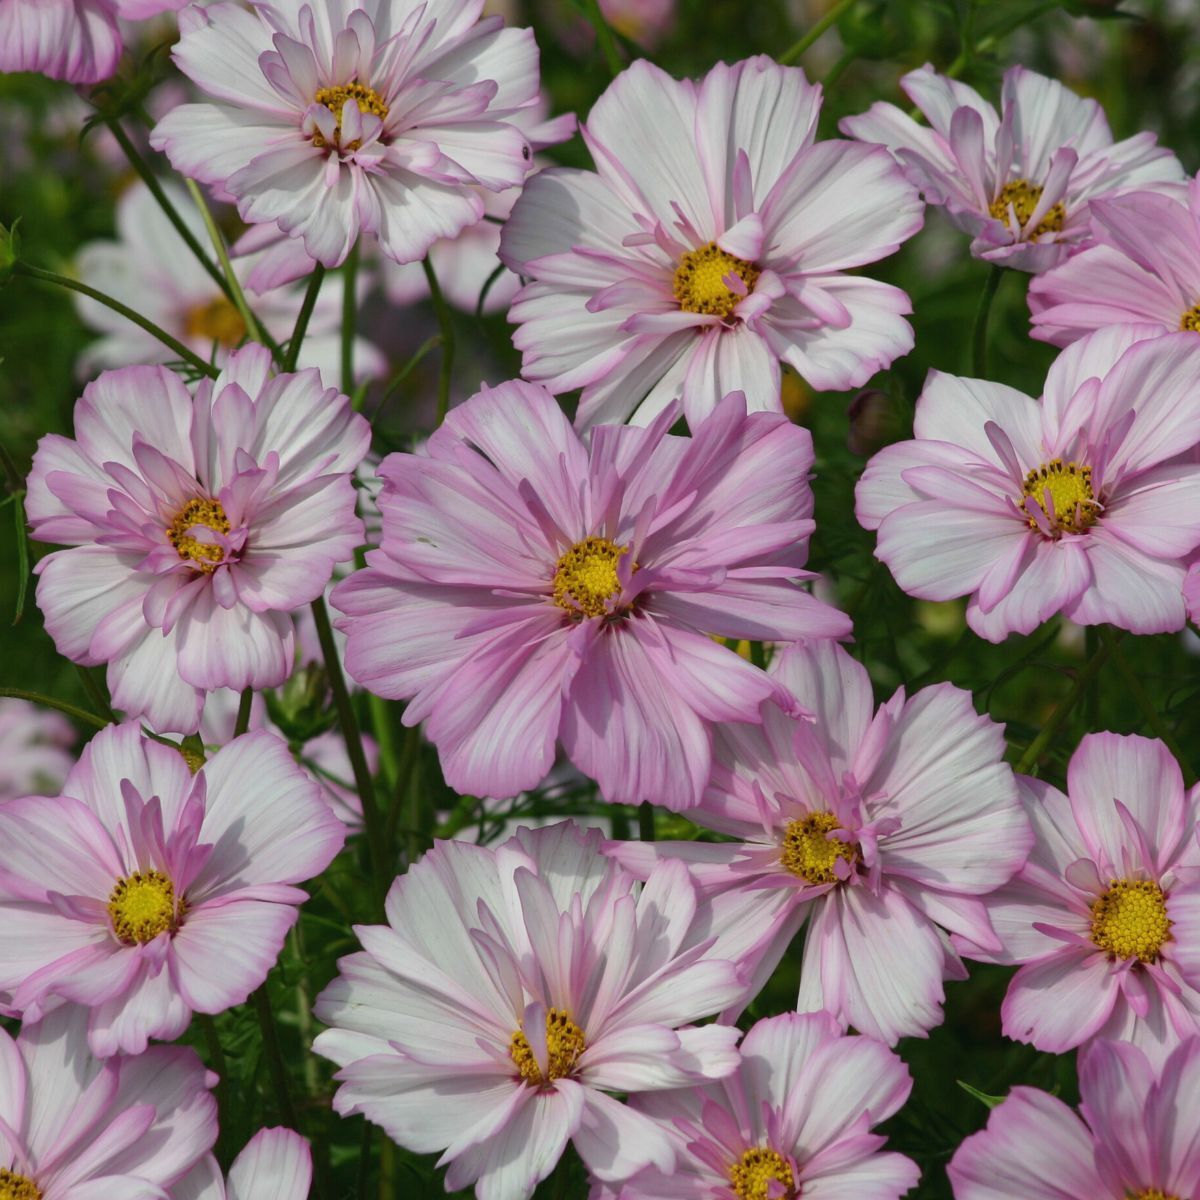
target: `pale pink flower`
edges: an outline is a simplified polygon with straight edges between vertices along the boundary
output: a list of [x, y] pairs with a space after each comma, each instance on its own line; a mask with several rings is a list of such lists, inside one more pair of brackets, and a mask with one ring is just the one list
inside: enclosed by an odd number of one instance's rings
[[54, 794], [60, 789], [74, 763], [72, 749], [77, 739], [76, 731], [69, 721], [59, 713], [17, 698], [0, 698], [0, 801], [31, 793]]
[[1068, 764], [1067, 795], [1043, 781], [1019, 776], [1021, 797], [1037, 837], [1027, 865], [1009, 884], [986, 899], [1000, 948], [975, 946], [969, 933], [958, 941], [959, 949], [970, 957], [1007, 964], [1024, 964], [1011, 981], [1001, 1012], [1005, 1035], [1058, 1054], [1100, 1037], [1133, 1042], [1158, 1062], [1182, 1039], [1200, 1031], [1200, 851], [1197, 822], [1200, 789], [1185, 793], [1181, 769], [1161, 741], [1102, 732], [1085, 736]]
[[677, 19], [677, 0], [599, 0], [599, 7], [604, 17], [618, 33], [649, 50], [654, 49], [672, 29]]
[[762, 725], [722, 725], [716, 730], [713, 775], [699, 807], [688, 812], [690, 821], [734, 838], [735, 842], [611, 842], [606, 851], [642, 878], [662, 859], [682, 859], [724, 931], [712, 954], [732, 957], [747, 969], [747, 985], [731, 1017], [763, 987], [800, 929], [808, 922], [797, 1007], [802, 1011], [827, 1010], [843, 1023], [891, 1044], [902, 1036], [923, 1036], [942, 1020], [943, 981], [966, 973], [944, 930], [964, 933], [999, 948], [986, 917], [985, 895], [1008, 881], [1025, 860], [1032, 839], [1004, 753], [1003, 729], [975, 711], [969, 694], [946, 683], [924, 689], [908, 700], [902, 689], [875, 713], [867, 671], [832, 642], [790, 646], [773, 660], [770, 673], [818, 718], [814, 726], [766, 704]]
[[990, 1114], [986, 1129], [964, 1140], [947, 1169], [956, 1200], [1061, 1200], [1065, 1197], [1085, 1197], [1089, 1200], [1182, 1200], [1200, 1195], [1200, 1144], [1196, 1134], [1200, 1100], [1200, 1037], [1190, 1037], [1157, 1067], [1134, 1046], [1117, 1042], [1098, 1042], [1080, 1056], [1079, 1078], [1081, 1102], [1078, 1114], [1058, 1098], [1031, 1087], [1016, 1087]]
[[307, 894], [296, 885], [321, 873], [342, 846], [346, 832], [280, 738], [265, 732], [246, 734], [210, 757], [194, 775], [179, 750], [144, 737], [137, 723], [126, 723], [97, 733], [57, 797], [22, 797], [0, 805], [0, 1010], [31, 1024], [67, 1001], [89, 1007], [89, 1042], [96, 1055], [141, 1054], [151, 1037], [170, 1040], [184, 1033], [193, 1012], [217, 1013], [241, 1003], [264, 981]]
[[180, 106], [158, 124], [151, 139], [179, 171], [234, 196], [246, 222], [277, 224], [327, 267], [341, 263], [362, 232], [375, 234], [385, 254], [401, 262], [416, 261], [438, 238], [451, 237], [483, 217], [483, 204], [474, 187], [501, 191], [521, 184], [532, 162], [529, 144], [509, 117], [538, 101], [538, 55], [531, 30], [504, 29], [499, 19], [479, 20], [482, 0], [439, 0], [396, 7], [387, 0], [281, 0], [258, 3], [251, 12], [232, 2], [184, 11], [174, 61], [214, 102]]
[[1139, 324], [1158, 327], [1164, 334], [1183, 330], [1200, 331], [1200, 181], [1193, 180], [1176, 194], [1138, 191], [1111, 199], [1094, 201], [1090, 206], [1094, 245], [1033, 280], [1028, 293], [1034, 337], [1063, 347], [1095, 330], [1116, 324]]
[[474, 1184], [478, 1200], [525, 1200], [552, 1170], [570, 1139], [595, 1177], [612, 1182], [651, 1164], [669, 1172], [675, 1155], [664, 1131], [608, 1094], [692, 1086], [727, 1075], [737, 1067], [737, 1028], [719, 1025], [680, 1028], [723, 1007], [741, 988], [733, 964], [705, 957], [708, 942], [683, 948], [692, 930], [697, 898], [682, 864], [664, 864], [643, 887], [600, 852], [603, 839], [568, 822], [536, 831], [524, 830], [495, 850], [442, 841], [393, 885], [386, 904], [388, 925], [357, 927], [365, 951], [340, 960], [340, 974], [318, 999], [314, 1011], [330, 1028], [317, 1037], [313, 1049], [341, 1066], [334, 1108], [343, 1115], [361, 1112], [402, 1146], [419, 1153], [441, 1152], [449, 1192]]
[[486, 390], [455, 410], [417, 454], [392, 454], [381, 464], [383, 543], [367, 554], [368, 567], [336, 586], [332, 601], [346, 616], [348, 672], [363, 686], [385, 697], [409, 699], [403, 721], [421, 723], [439, 751], [447, 783], [464, 794], [504, 797], [534, 788], [554, 764], [556, 741], [612, 802], [648, 800], [679, 809], [697, 802], [708, 778], [713, 721], [758, 721], [760, 702], [772, 694], [789, 703], [779, 684], [710, 636], [765, 640], [845, 636], [850, 620], [799, 588], [811, 530], [811, 437], [777, 413], [748, 413], [741, 393], [730, 395], [690, 438], [666, 434], [678, 407], [667, 408], [649, 429], [612, 425], [595, 429], [587, 449], [546, 389], [519, 381]]
[[[116, 210], [117, 241], [92, 241], [81, 247], [75, 266], [78, 278], [139, 312], [202, 357], [222, 365], [247, 336], [246, 326], [236, 308], [193, 256], [148, 189], [139, 180], [120, 197]], [[80, 360], [81, 373], [136, 364], [170, 362], [178, 357], [155, 337], [100, 303], [76, 294], [76, 305], [83, 322], [103, 335], [86, 348]], [[314, 308], [298, 360], [299, 368], [315, 367], [331, 380], [339, 377], [344, 280], [336, 274], [326, 279]], [[304, 288], [277, 288], [251, 298], [252, 308], [268, 334], [281, 343], [290, 339], [303, 300]], [[207, 232], [186, 191], [169, 181], [162, 186], [174, 207], [201, 245], [207, 244]], [[386, 359], [369, 341], [356, 337], [354, 347], [355, 378], [374, 378], [386, 371]], [[245, 287], [261, 254], [234, 259], [236, 275]], [[363, 277], [360, 293], [370, 281]]]
[[204, 379], [191, 396], [180, 378], [163, 367], [130, 367], [104, 373], [86, 388], [75, 409], [75, 440], [52, 434], [41, 439], [29, 480], [26, 510], [35, 538], [71, 547], [40, 559], [37, 600], [60, 654], [86, 665], [105, 663], [114, 706], [132, 716], [143, 715], [157, 730], [195, 731], [208, 689], [276, 686], [292, 671], [294, 653], [291, 611], [321, 595], [336, 563], [350, 559], [363, 534], [350, 475], [369, 448], [370, 428], [345, 397], [323, 386], [317, 370], [271, 377], [270, 354], [253, 344], [231, 355], [216, 382]]
[[503, 230], [500, 255], [512, 269], [532, 279], [510, 311], [525, 375], [559, 393], [583, 387], [577, 424], [623, 421], [632, 413], [644, 425], [681, 393], [689, 423], [697, 424], [729, 390], [744, 389], [753, 407], [780, 411], [781, 360], [819, 391], [859, 386], [913, 346], [908, 295], [896, 288], [846, 271], [884, 258], [921, 227], [923, 205], [886, 152], [844, 141], [815, 142], [822, 92], [799, 71], [760, 56], [731, 66], [719, 63], [699, 84], [675, 80], [641, 60], [617, 77], [593, 108], [583, 131], [597, 170], [550, 169], [531, 178]]
[[312, 1157], [308, 1142], [292, 1130], [280, 1127], [262, 1129], [252, 1137], [232, 1164], [226, 1181], [215, 1159], [210, 1155], [205, 1157], [196, 1168], [170, 1190], [170, 1200], [307, 1200], [312, 1177]]
[[620, 1200], [711, 1200], [728, 1197], [732, 1200], [785, 1200], [790, 1197], [896, 1200], [916, 1184], [920, 1174], [915, 1162], [900, 1154], [880, 1151], [884, 1140], [869, 1129], [899, 1111], [912, 1087], [905, 1063], [877, 1041], [863, 1036], [845, 1036], [830, 1013], [787, 1014], [758, 1021], [741, 1042], [739, 1071], [715, 1084], [632, 1096], [630, 1106], [656, 1120], [675, 1144], [677, 1162], [669, 1175], [650, 1167], [636, 1175], [619, 1190]]
[[34, 1026], [24, 1026], [16, 1040], [0, 1028], [0, 1195], [17, 1200], [157, 1200], [210, 1149], [217, 1135], [217, 1107], [208, 1090], [217, 1082], [189, 1047], [153, 1047], [138, 1057], [99, 1060], [89, 1052], [84, 1011], [66, 1007]]
[[938, 74], [928, 64], [903, 76], [899, 84], [930, 123], [922, 126], [891, 103], [876, 102], [867, 113], [842, 119], [839, 128], [850, 136], [889, 148], [931, 205], [943, 206], [956, 227], [972, 236], [971, 254], [988, 262], [1036, 273], [1065, 260], [1071, 252], [1091, 243], [1090, 203], [1123, 190], [1183, 180], [1180, 161], [1148, 131], [1115, 143], [1102, 109], [1094, 99], [1083, 99], [1057, 81], [1015, 65], [1005, 72], [1000, 112], [968, 85]]
[[858, 520], [878, 533], [876, 556], [888, 565], [903, 591], [923, 599], [944, 600], [968, 595], [967, 622], [977, 634], [997, 643], [1013, 632], [1027, 634], [1058, 612], [1080, 625], [1108, 623], [1142, 634], [1180, 630], [1184, 624], [1185, 559], [1200, 542], [1200, 465], [1178, 460], [1200, 442], [1200, 340], [1189, 333], [1164, 335], [1149, 326], [1113, 326], [1075, 342], [1052, 364], [1040, 403], [1005, 385], [932, 372], [917, 403], [913, 440], [891, 445], [871, 459], [856, 489]]

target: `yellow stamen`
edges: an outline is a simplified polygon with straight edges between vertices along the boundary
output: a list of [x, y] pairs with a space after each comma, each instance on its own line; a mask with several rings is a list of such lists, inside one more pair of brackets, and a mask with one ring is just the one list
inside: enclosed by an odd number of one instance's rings
[[163, 932], [174, 932], [186, 910], [186, 903], [181, 901], [177, 910], [173, 883], [167, 876], [155, 870], [134, 872], [131, 876], [118, 880], [107, 905], [115, 935], [126, 944], [149, 942]]
[[798, 1194], [791, 1166], [784, 1157], [774, 1150], [764, 1147], [746, 1150], [739, 1160], [730, 1166], [729, 1173], [731, 1187], [738, 1200], [774, 1200], [769, 1190], [771, 1182], [780, 1183], [785, 1189], [784, 1200], [795, 1200]]
[[684, 311], [729, 317], [743, 297], [729, 287], [723, 280], [732, 273], [742, 280], [748, 292], [753, 291], [761, 270], [753, 264], [735, 257], [719, 248], [714, 242], [709, 243], [684, 255], [674, 275], [673, 293]]
[[195, 306], [187, 314], [185, 320], [185, 332], [189, 339], [213, 342], [227, 348], [236, 347], [246, 338], [247, 330], [243, 318], [231, 301], [222, 295], [206, 303]]
[[610, 612], [609, 601], [620, 594], [621, 584], [618, 573], [618, 561], [629, 549], [605, 538], [592, 536], [576, 543], [557, 560], [553, 580], [553, 601], [575, 617], [602, 617]]
[[828, 812], [815, 812], [802, 819], [792, 820], [786, 828], [781, 856], [782, 865], [792, 873], [812, 884], [835, 883], [838, 878], [833, 869], [837, 860], [841, 859], [851, 864], [857, 861], [859, 854], [857, 845], [827, 836], [841, 825], [836, 816]]
[[1200, 304], [1196, 304], [1184, 312], [1181, 319], [1179, 327], [1181, 331], [1191, 331], [1200, 332]]
[[1134, 1193], [1127, 1193], [1127, 1200], [1179, 1200], [1173, 1193], [1167, 1193], [1160, 1189], [1156, 1188], [1147, 1188]]
[[[1091, 467], [1073, 462], [1063, 463], [1061, 459], [1055, 459], [1029, 472], [1023, 486], [1023, 497], [1032, 497], [1056, 529], [1076, 533], [1083, 532], [1094, 524], [1100, 512], [1100, 505], [1096, 502], [1091, 482]], [[1039, 528], [1037, 521], [1030, 517], [1027, 522], [1032, 529]], [[1051, 495], [1052, 507], [1048, 506], [1045, 497], [1047, 490]]]
[[197, 498], [188, 502], [165, 532], [181, 558], [190, 560], [202, 572], [211, 574], [224, 560], [224, 549], [219, 545], [201, 542], [191, 536], [189, 531], [196, 526], [202, 526], [224, 534], [230, 531], [231, 525], [219, 501]]
[[1027, 180], [1019, 179], [1004, 185], [998, 197], [990, 204], [989, 211], [991, 216], [1008, 224], [1010, 204], [1027, 239], [1036, 242], [1042, 234], [1062, 231], [1066, 218], [1066, 211], [1062, 202], [1057, 202], [1048, 209], [1036, 227], [1031, 230], [1025, 228], [1037, 207], [1044, 190], [1042, 186], [1030, 184]]
[[543, 1076], [535, 1055], [524, 1032], [519, 1029], [513, 1033], [510, 1045], [510, 1055], [524, 1081], [534, 1086], [542, 1086], [556, 1079], [568, 1076], [574, 1071], [577, 1060], [586, 1047], [585, 1035], [581, 1028], [575, 1024], [566, 1010], [553, 1008], [547, 1011], [546, 1022], [549, 1079]]
[[41, 1200], [43, 1194], [33, 1181], [22, 1175], [17, 1174], [7, 1169], [0, 1168], [0, 1200]]
[[1117, 959], [1136, 958], [1144, 963], [1156, 962], [1162, 945], [1169, 940], [1172, 922], [1168, 919], [1164, 894], [1159, 884], [1145, 880], [1112, 880], [1107, 891], [1092, 903], [1091, 937], [1094, 944]]
[[[346, 101], [353, 100], [357, 105], [360, 112], [373, 114], [383, 120], [388, 116], [389, 107], [372, 87], [358, 82], [352, 82], [348, 84], [321, 88], [315, 93], [315, 102], [324, 106], [338, 119], [333, 141], [335, 145], [340, 144], [341, 130], [341, 115]], [[314, 131], [312, 138], [313, 145], [323, 148], [329, 144], [319, 131]], [[344, 148], [350, 150], [357, 150], [361, 143], [353, 141]]]

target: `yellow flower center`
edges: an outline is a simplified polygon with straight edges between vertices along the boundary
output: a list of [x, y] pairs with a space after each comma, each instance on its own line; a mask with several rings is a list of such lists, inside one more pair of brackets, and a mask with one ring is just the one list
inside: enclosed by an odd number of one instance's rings
[[[370, 86], [357, 82], [342, 85], [319, 88], [315, 94], [314, 101], [324, 106], [338, 119], [334, 134], [334, 144], [340, 144], [341, 130], [341, 115], [346, 101], [353, 100], [357, 105], [360, 112], [373, 114], [383, 120], [388, 116], [389, 108], [380, 95]], [[316, 130], [312, 137], [313, 144], [320, 149], [329, 144], [320, 132]], [[350, 143], [345, 149], [356, 150], [362, 145], [357, 140]]]
[[[990, 204], [989, 211], [991, 216], [1008, 223], [1010, 205], [1020, 227], [1024, 229], [1037, 207], [1044, 190], [1041, 186], [1030, 184], [1027, 180], [1019, 179], [1004, 185], [998, 197]], [[1066, 216], [1066, 209], [1060, 201], [1051, 206], [1034, 229], [1025, 231], [1028, 240], [1036, 242], [1042, 234], [1062, 231]]]
[[181, 558], [190, 560], [201, 572], [210, 573], [224, 560], [224, 549], [219, 545], [199, 541], [189, 533], [195, 526], [202, 526], [223, 534], [230, 532], [231, 525], [219, 501], [197, 498], [187, 502], [165, 533]]
[[1157, 1188], [1140, 1189], [1137, 1193], [1127, 1193], [1127, 1200], [1179, 1200], [1174, 1194], [1167, 1193]]
[[147, 943], [163, 932], [174, 932], [186, 909], [186, 903], [181, 901], [177, 912], [173, 884], [167, 876], [155, 870], [135, 873], [118, 881], [110, 897], [107, 907], [116, 937], [126, 944]]
[[735, 1195], [741, 1200], [773, 1200], [769, 1191], [771, 1183], [776, 1182], [784, 1186], [784, 1200], [793, 1200], [798, 1194], [792, 1170], [786, 1159], [777, 1152], [765, 1147], [746, 1150], [740, 1159], [729, 1167], [730, 1184]]
[[0, 1168], [0, 1200], [41, 1200], [43, 1194], [33, 1181], [22, 1175], [17, 1174], [7, 1169]]
[[550, 1008], [546, 1017], [546, 1029], [549, 1077], [544, 1077], [534, 1053], [524, 1032], [519, 1029], [513, 1033], [510, 1045], [510, 1055], [524, 1081], [534, 1086], [543, 1086], [549, 1082], [570, 1075], [586, 1046], [585, 1035], [581, 1028], [575, 1024], [566, 1010]]
[[748, 291], [752, 291], [761, 271], [753, 264], [735, 257], [722, 250], [712, 241], [705, 245], [684, 255], [674, 275], [673, 292], [683, 311], [717, 315], [727, 319], [743, 297], [729, 287], [725, 280], [731, 273], [741, 279]]
[[858, 859], [858, 847], [852, 843], [827, 836], [841, 824], [831, 812], [815, 812], [804, 818], [790, 821], [786, 829], [781, 856], [782, 865], [790, 872], [812, 884], [837, 883], [834, 865], [839, 858], [852, 864]]
[[1179, 329], [1182, 331], [1191, 331], [1200, 332], [1200, 304], [1196, 304], [1184, 312], [1181, 318]]
[[185, 332], [189, 339], [214, 342], [226, 348], [236, 347], [246, 338], [247, 330], [242, 317], [233, 303], [222, 295], [206, 303], [195, 306], [187, 314], [185, 320]]
[[1170, 939], [1171, 922], [1167, 915], [1164, 892], [1156, 882], [1142, 880], [1112, 880], [1107, 891], [1092, 903], [1091, 938], [1097, 947], [1118, 959], [1136, 958], [1145, 963], [1156, 962], [1162, 945]]
[[553, 580], [553, 601], [575, 617], [601, 617], [610, 613], [609, 602], [621, 592], [621, 584], [618, 573], [618, 561], [628, 550], [628, 546], [619, 546], [608, 539], [593, 536], [576, 543], [557, 560]]
[[[1071, 462], [1064, 463], [1058, 458], [1029, 472], [1023, 486], [1023, 497], [1032, 497], [1057, 529], [1075, 533], [1083, 532], [1094, 524], [1100, 512], [1100, 505], [1096, 502], [1091, 482], [1091, 468]], [[1038, 529], [1038, 522], [1031, 517], [1027, 520], [1031, 528]], [[1052, 502], [1048, 505], [1046, 495], [1048, 491]]]

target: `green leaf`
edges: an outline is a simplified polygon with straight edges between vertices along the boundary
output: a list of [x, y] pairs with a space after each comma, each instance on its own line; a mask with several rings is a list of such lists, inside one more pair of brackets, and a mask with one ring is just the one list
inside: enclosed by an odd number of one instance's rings
[[15, 626], [21, 619], [24, 609], [30, 572], [29, 553], [23, 505], [21, 501], [24, 492], [14, 493], [13, 513], [18, 559], [18, 576], [16, 610], [12, 624]]
[[984, 1104], [987, 1108], [991, 1109], [1002, 1103], [1005, 1097], [989, 1095], [979, 1090], [967, 1083], [961, 1080], [956, 1080], [959, 1086], [970, 1095]]
[[0, 285], [6, 283], [13, 273], [13, 268], [20, 257], [20, 240], [18, 229], [20, 218], [13, 222], [12, 228], [6, 228], [0, 223]]

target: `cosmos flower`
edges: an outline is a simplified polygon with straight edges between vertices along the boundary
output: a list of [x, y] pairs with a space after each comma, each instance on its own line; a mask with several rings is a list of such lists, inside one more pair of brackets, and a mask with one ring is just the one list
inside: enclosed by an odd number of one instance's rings
[[217, 1013], [242, 1002], [266, 977], [307, 895], [297, 884], [320, 874], [341, 848], [346, 832], [280, 738], [265, 732], [246, 734], [212, 756], [194, 775], [179, 750], [144, 737], [138, 725], [130, 723], [101, 730], [89, 744], [58, 797], [22, 797], [0, 805], [0, 1011], [31, 1024], [67, 1001], [89, 1007], [89, 1043], [95, 1055], [141, 1054], [151, 1037], [170, 1040], [184, 1033], [193, 1012]]
[[1200, 181], [1193, 180], [1175, 196], [1141, 190], [1090, 204], [1094, 245], [1033, 280], [1028, 294], [1034, 337], [1063, 347], [1095, 330], [1116, 324], [1139, 324], [1158, 327], [1164, 334], [1183, 330], [1200, 331]]
[[209, 1155], [170, 1191], [170, 1200], [307, 1200], [312, 1176], [312, 1157], [308, 1141], [288, 1128], [266, 1128], [254, 1135], [233, 1162], [227, 1180], [223, 1178], [215, 1158]]
[[1200, 542], [1200, 466], [1179, 459], [1200, 442], [1200, 341], [1189, 332], [1164, 335], [1150, 326], [1113, 326], [1078, 341], [1060, 355], [1048, 373], [1041, 404], [1005, 385], [932, 372], [917, 405], [913, 440], [887, 447], [870, 461], [857, 487], [857, 517], [866, 528], [878, 530], [876, 556], [887, 564], [903, 590], [929, 601], [968, 596], [967, 621], [975, 633], [997, 643], [1013, 632], [1027, 634], [1059, 611], [1078, 624], [1110, 623], [1142, 635], [1183, 628], [1185, 559]]
[[909, 700], [901, 690], [875, 713], [867, 671], [832, 642], [788, 647], [771, 663], [771, 674], [817, 717], [812, 725], [767, 704], [763, 724], [718, 726], [712, 775], [700, 805], [687, 814], [698, 825], [735, 838], [735, 842], [615, 842], [606, 851], [642, 878], [662, 860], [682, 859], [723, 932], [712, 954], [732, 957], [747, 969], [747, 986], [730, 1018], [761, 990], [800, 929], [807, 923], [798, 1007], [802, 1011], [826, 1010], [843, 1023], [890, 1044], [902, 1036], [922, 1036], [942, 1020], [943, 980], [966, 975], [944, 931], [959, 931], [999, 948], [988, 921], [985, 897], [1022, 866], [1032, 841], [1029, 826], [1019, 804], [1000, 726], [975, 712], [970, 695], [946, 683], [923, 689]]
[[1000, 113], [970, 86], [937, 74], [928, 64], [903, 76], [900, 85], [930, 123], [923, 127], [891, 103], [876, 102], [867, 113], [842, 119], [840, 129], [852, 137], [889, 148], [930, 204], [944, 207], [953, 225], [972, 236], [971, 254], [991, 263], [1037, 273], [1065, 260], [1071, 252], [1091, 243], [1090, 203], [1123, 190], [1183, 180], [1181, 163], [1147, 131], [1115, 143], [1103, 112], [1096, 100], [1080, 98], [1059, 82], [1015, 65], [1005, 72]]
[[741, 393], [728, 396], [692, 437], [668, 436], [675, 408], [665, 410], [651, 428], [598, 427], [586, 449], [546, 389], [519, 381], [486, 390], [454, 410], [418, 454], [392, 454], [381, 464], [383, 539], [366, 567], [335, 587], [332, 601], [345, 615], [347, 670], [361, 685], [382, 696], [407, 699], [404, 722], [424, 722], [425, 733], [438, 748], [447, 783], [466, 795], [505, 797], [534, 788], [554, 764], [556, 741], [611, 802], [653, 801], [677, 809], [696, 803], [708, 779], [713, 721], [759, 721], [759, 704], [770, 695], [791, 701], [772, 679], [711, 637], [770, 640], [846, 635], [850, 619], [800, 590], [812, 513], [810, 435], [777, 413], [748, 413]]
[[912, 1086], [905, 1063], [874, 1039], [844, 1035], [834, 1017], [824, 1012], [783, 1015], [761, 1020], [751, 1027], [740, 1046], [739, 1072], [711, 1085], [633, 1096], [630, 1106], [656, 1120], [676, 1146], [677, 1162], [669, 1176], [651, 1167], [637, 1174], [619, 1190], [620, 1200], [711, 1200], [730, 1196], [739, 1200], [784, 1200], [788, 1197], [856, 1197], [862, 1200], [895, 1200], [918, 1182], [918, 1166], [902, 1154], [879, 1151], [884, 1140], [869, 1129], [899, 1111]]
[[815, 142], [822, 93], [801, 72], [759, 56], [731, 67], [720, 63], [698, 84], [676, 81], [643, 60], [620, 74], [594, 106], [583, 131], [597, 171], [550, 169], [531, 178], [503, 230], [500, 256], [513, 270], [531, 279], [510, 310], [525, 375], [559, 393], [583, 387], [576, 424], [623, 422], [631, 413], [643, 425], [682, 393], [687, 420], [694, 428], [728, 391], [743, 388], [753, 407], [780, 411], [781, 360], [818, 390], [856, 387], [913, 347], [909, 297], [899, 289], [846, 271], [884, 258], [922, 226], [922, 204], [887, 153], [844, 141]]
[[1180, 1039], [1200, 1032], [1200, 847], [1197, 824], [1200, 790], [1185, 793], [1181, 769], [1160, 741], [1100, 732], [1085, 736], [1070, 761], [1066, 795], [1043, 781], [1019, 776], [1021, 797], [1037, 837], [1027, 865], [1009, 884], [986, 899], [1000, 950], [972, 946], [970, 936], [959, 939], [959, 948], [969, 957], [1022, 966], [1012, 980], [1001, 1012], [1005, 1035], [1059, 1054], [1099, 1037], [1132, 1042], [1159, 1063]]
[[0, 801], [33, 792], [53, 794], [60, 789], [74, 761], [71, 750], [78, 737], [71, 723], [59, 713], [45, 709], [22, 699], [0, 697]]
[[206, 690], [274, 686], [286, 679], [294, 660], [292, 610], [322, 594], [336, 563], [350, 559], [362, 536], [351, 475], [369, 447], [370, 427], [314, 370], [271, 377], [269, 352], [253, 344], [231, 355], [219, 378], [200, 382], [193, 397], [178, 376], [162, 367], [129, 367], [105, 373], [87, 387], [75, 410], [75, 440], [49, 434], [40, 441], [29, 480], [26, 510], [35, 538], [68, 546], [39, 560], [37, 601], [60, 654], [86, 665], [105, 663], [114, 706], [131, 716], [143, 715], [157, 730], [196, 731]]
[[[246, 340], [247, 328], [235, 306], [191, 254], [147, 187], [139, 181], [121, 195], [116, 208], [117, 241], [90, 241], [80, 249], [75, 268], [79, 279], [135, 309], [205, 359], [224, 364], [230, 353]], [[145, 363], [166, 363], [176, 356], [156, 338], [102, 304], [77, 293], [76, 306], [85, 323], [102, 334], [80, 357], [80, 372]], [[298, 359], [299, 368], [316, 367], [327, 378], [339, 378], [344, 279], [333, 275], [323, 282]], [[255, 312], [267, 333], [282, 343], [291, 336], [303, 299], [304, 289], [278, 288], [250, 298]], [[167, 180], [162, 186], [177, 212], [203, 246], [208, 234], [186, 191]], [[354, 339], [355, 377], [376, 377], [387, 368], [382, 354], [363, 338]], [[245, 287], [260, 255], [235, 259], [235, 271]]]
[[1032, 1087], [1016, 1087], [990, 1114], [986, 1129], [964, 1140], [947, 1168], [956, 1200], [1059, 1200], [1067, 1196], [1106, 1200], [1180, 1200], [1200, 1194], [1200, 1143], [1196, 1139], [1197, 1098], [1200, 1094], [1200, 1037], [1189, 1037], [1157, 1069], [1136, 1047], [1116, 1042], [1098, 1042], [1080, 1056], [1079, 1078], [1081, 1101], [1078, 1114], [1058, 1098]]
[[532, 162], [526, 136], [507, 118], [538, 101], [538, 57], [531, 30], [504, 29], [499, 19], [478, 20], [482, 0], [439, 0], [397, 7], [384, 0], [338, 0], [322, 4], [280, 0], [256, 4], [252, 12], [233, 2], [185, 10], [173, 59], [212, 101], [180, 106], [161, 120], [150, 138], [179, 172], [232, 194], [245, 221], [277, 224], [285, 233], [303, 240], [307, 253], [327, 266], [340, 265], [362, 232], [376, 235], [383, 252], [401, 263], [421, 259], [431, 244], [481, 220], [484, 211], [477, 187], [499, 192], [520, 185]]
[[386, 904], [387, 926], [357, 927], [365, 951], [340, 960], [338, 976], [318, 999], [314, 1011], [331, 1028], [318, 1035], [313, 1050], [340, 1065], [334, 1109], [344, 1115], [361, 1112], [399, 1144], [418, 1153], [441, 1152], [449, 1192], [475, 1184], [478, 1200], [524, 1200], [552, 1170], [570, 1139], [595, 1177], [612, 1182], [651, 1164], [669, 1172], [675, 1156], [665, 1131], [607, 1094], [692, 1086], [727, 1075], [737, 1067], [737, 1028], [719, 1025], [679, 1028], [722, 1008], [740, 989], [734, 965], [705, 957], [706, 942], [683, 949], [696, 910], [695, 893], [681, 864], [665, 864], [644, 887], [601, 854], [602, 835], [565, 823], [535, 831], [523, 830], [496, 850], [442, 841], [394, 883]]
[[0, 1028], [0, 1130], [0, 1194], [7, 1200], [84, 1200], [119, 1197], [123, 1200], [157, 1200], [211, 1148], [217, 1135], [217, 1110], [209, 1091], [216, 1081], [189, 1047], [153, 1047], [138, 1057], [98, 1060], [88, 1050], [84, 1011], [68, 1006], [35, 1025], [25, 1025], [16, 1039]]

